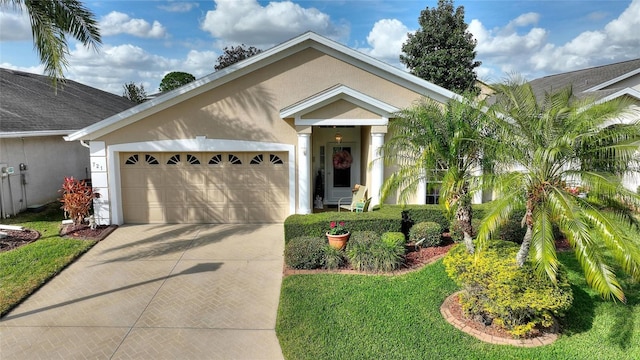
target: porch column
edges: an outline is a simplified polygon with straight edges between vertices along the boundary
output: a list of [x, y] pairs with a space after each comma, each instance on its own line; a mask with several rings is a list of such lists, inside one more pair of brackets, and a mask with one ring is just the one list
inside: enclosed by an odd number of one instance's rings
[[415, 203], [419, 205], [423, 205], [426, 204], [426, 193], [427, 183], [426, 176], [423, 176], [421, 180], [418, 181], [418, 187], [416, 191], [416, 196]]
[[311, 203], [311, 154], [312, 150], [311, 145], [311, 129], [310, 125], [305, 127], [297, 127], [298, 131], [298, 179], [297, 183], [298, 187], [298, 209], [297, 213], [302, 214], [309, 214], [312, 212]]
[[[483, 200], [483, 190], [479, 190], [474, 193], [472, 200], [472, 204], [482, 204]], [[479, 166], [472, 170], [473, 175], [478, 177], [482, 175], [482, 168]]]
[[372, 126], [371, 131], [371, 138], [372, 158], [373, 160], [371, 168], [371, 183], [370, 181], [371, 189], [369, 195], [371, 198], [370, 208], [376, 205], [379, 205], [381, 200], [381, 190], [384, 179], [384, 166], [382, 158], [383, 154], [382, 147], [384, 144], [384, 138], [387, 131], [387, 126]]

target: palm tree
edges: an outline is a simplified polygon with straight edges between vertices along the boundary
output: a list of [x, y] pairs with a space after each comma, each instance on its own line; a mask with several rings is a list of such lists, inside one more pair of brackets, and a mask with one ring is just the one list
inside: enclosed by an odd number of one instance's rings
[[[640, 260], [639, 225], [630, 208], [640, 206], [640, 196], [624, 188], [620, 177], [626, 173], [639, 170], [640, 124], [637, 120], [624, 122], [621, 118], [630, 108], [628, 103], [622, 100], [596, 102], [590, 99], [578, 99], [573, 96], [571, 88], [545, 94], [544, 98], [538, 100], [530, 85], [516, 77], [497, 87], [497, 99], [490, 114], [498, 127], [499, 148], [496, 152], [500, 166], [496, 170], [493, 185], [500, 195], [486, 216], [478, 235], [480, 249], [493, 232], [517, 209], [526, 209], [523, 221], [526, 231], [516, 261], [521, 267], [531, 254], [535, 270], [555, 281], [558, 267], [553, 230], [554, 223], [569, 241], [590, 285], [603, 296], [625, 301], [624, 293], [612, 267], [608, 263], [611, 258], [626, 272], [640, 280]], [[577, 194], [576, 186], [582, 186], [589, 195]]]
[[386, 164], [396, 166], [398, 170], [386, 179], [382, 187], [382, 199], [397, 191], [401, 201], [405, 202], [414, 195], [418, 187], [428, 180], [442, 181], [439, 201], [455, 219], [456, 225], [463, 232], [465, 246], [469, 252], [474, 253], [471, 222], [472, 216], [471, 200], [473, 192], [479, 189], [480, 183], [474, 174], [482, 168], [484, 146], [483, 139], [488, 127], [485, 114], [479, 110], [483, 104], [475, 104], [469, 99], [462, 98], [442, 104], [430, 99], [425, 99], [411, 107], [400, 111], [389, 126], [391, 137], [383, 147], [383, 158]]
[[64, 69], [68, 64], [65, 56], [69, 53], [67, 41], [67, 34], [72, 36], [86, 46], [97, 48], [101, 43], [100, 33], [93, 13], [78, 0], [0, 0], [0, 5], [12, 4], [14, 8], [21, 10], [25, 8], [30, 19], [35, 48], [41, 62], [45, 67], [45, 72], [52, 78], [55, 86], [57, 80], [64, 80]]

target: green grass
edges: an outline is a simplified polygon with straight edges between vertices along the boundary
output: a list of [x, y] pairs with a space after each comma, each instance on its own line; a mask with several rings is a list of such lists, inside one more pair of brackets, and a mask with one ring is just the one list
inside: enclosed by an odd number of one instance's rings
[[47, 281], [58, 273], [71, 262], [94, 245], [95, 241], [68, 239], [59, 237], [60, 222], [63, 218], [63, 214], [56, 202], [47, 206], [45, 211], [38, 213], [24, 213], [1, 222], [5, 224], [21, 225], [27, 228], [36, 230], [41, 233], [41, 237], [38, 241], [8, 252], [0, 253], [0, 316], [3, 315]]
[[575, 299], [573, 306], [562, 323], [563, 334], [553, 345], [535, 348], [523, 348], [486, 344], [454, 328], [443, 319], [439, 311], [440, 305], [447, 296], [457, 290], [456, 285], [448, 278], [440, 261], [417, 272], [395, 277], [327, 274], [288, 276], [283, 281], [276, 331], [286, 359], [534, 359], [640, 359], [640, 309], [637, 284], [627, 284], [626, 290], [628, 301], [627, 305], [604, 301], [586, 286], [579, 267], [571, 253], [561, 253], [559, 258], [568, 265]]

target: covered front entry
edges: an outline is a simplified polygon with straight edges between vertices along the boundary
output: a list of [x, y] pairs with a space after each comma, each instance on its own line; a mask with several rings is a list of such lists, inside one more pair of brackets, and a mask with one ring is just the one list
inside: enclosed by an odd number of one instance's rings
[[120, 152], [121, 192], [124, 223], [265, 223], [282, 222], [289, 214], [289, 169], [287, 152]]

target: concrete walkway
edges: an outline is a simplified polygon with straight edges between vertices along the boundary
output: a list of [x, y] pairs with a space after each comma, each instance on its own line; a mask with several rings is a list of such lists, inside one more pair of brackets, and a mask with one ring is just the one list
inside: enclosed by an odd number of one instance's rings
[[275, 326], [283, 262], [283, 226], [279, 224], [262, 225], [145, 225], [121, 227], [53, 279], [19, 306], [0, 320], [0, 359], [283, 359], [275, 333]]

